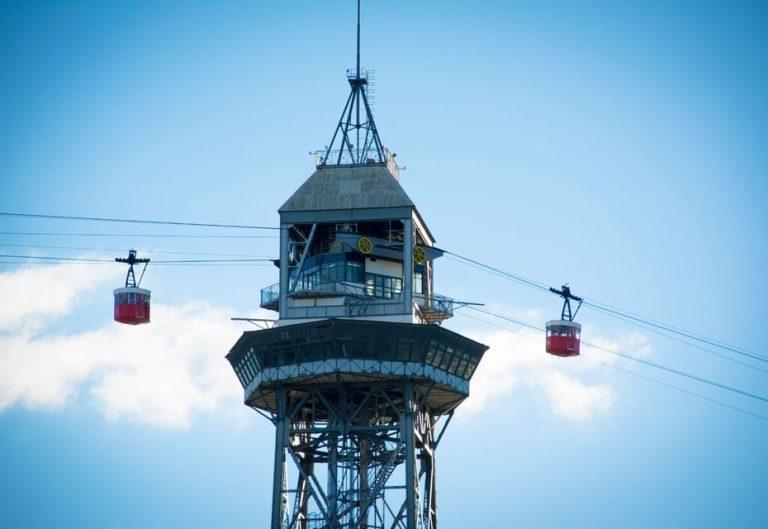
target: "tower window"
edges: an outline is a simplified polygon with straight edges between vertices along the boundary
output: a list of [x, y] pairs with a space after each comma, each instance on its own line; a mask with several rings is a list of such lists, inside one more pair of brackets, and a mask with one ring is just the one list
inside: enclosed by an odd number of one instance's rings
[[413, 288], [414, 292], [422, 294], [424, 293], [423, 276], [423, 272], [414, 272], [413, 276], [414, 278], [414, 284]]

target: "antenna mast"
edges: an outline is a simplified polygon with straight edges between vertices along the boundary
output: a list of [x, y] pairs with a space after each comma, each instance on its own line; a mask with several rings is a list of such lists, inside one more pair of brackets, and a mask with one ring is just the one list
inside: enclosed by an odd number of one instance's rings
[[360, 0], [357, 0], [357, 43], [356, 78], [359, 79], [360, 77]]
[[347, 77], [351, 90], [330, 143], [325, 149], [324, 155], [319, 159], [318, 166], [339, 165], [360, 165], [382, 163], [388, 163], [387, 153], [381, 142], [374, 120], [368, 99], [368, 72], [361, 69], [360, 52], [360, 35], [361, 1], [357, 0], [356, 64], [354, 70], [347, 70]]

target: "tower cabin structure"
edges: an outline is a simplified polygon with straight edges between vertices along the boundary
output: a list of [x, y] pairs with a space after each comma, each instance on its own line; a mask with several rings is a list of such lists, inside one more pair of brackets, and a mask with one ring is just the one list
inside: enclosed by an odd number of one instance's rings
[[245, 332], [227, 356], [244, 389], [246, 404], [269, 418], [275, 426], [274, 473], [272, 483], [271, 529], [436, 529], [438, 524], [436, 494], [436, 450], [455, 409], [469, 394], [469, 383], [487, 347], [441, 326], [452, 315], [454, 300], [435, 293], [435, 262], [443, 255], [421, 215], [401, 186], [394, 156], [381, 144], [368, 101], [367, 77], [360, 67], [358, 39], [358, 67], [347, 74], [351, 90], [330, 145], [317, 155], [315, 171], [280, 208], [279, 282], [261, 291], [261, 306], [280, 314], [272, 328]]
[[452, 316], [453, 301], [434, 292], [434, 261], [443, 254], [434, 247], [434, 238], [411, 200], [399, 184], [397, 167], [387, 151], [387, 162], [379, 162], [369, 159], [364, 163], [327, 164], [321, 156], [315, 172], [279, 209], [281, 230], [280, 261], [280, 282], [262, 291], [261, 307], [278, 311], [280, 326], [328, 318], [347, 318], [405, 323], [439, 323]]

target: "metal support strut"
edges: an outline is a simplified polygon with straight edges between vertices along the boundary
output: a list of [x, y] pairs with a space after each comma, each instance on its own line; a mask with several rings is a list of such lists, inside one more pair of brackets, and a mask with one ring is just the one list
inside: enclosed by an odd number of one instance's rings
[[[148, 263], [150, 262], [150, 258], [136, 258], [137, 252], [131, 249], [127, 258], [115, 258], [115, 262], [125, 263], [129, 264], [129, 269], [126, 276], [125, 287], [138, 287], [142, 279]], [[134, 264], [140, 264], [143, 263], [144, 267], [138, 281], [136, 279], [134, 269]]]
[[[562, 285], [561, 290], [550, 287], [549, 290], [554, 293], [564, 298], [564, 302], [561, 314], [561, 320], [573, 321], [583, 301], [583, 298], [572, 295], [568, 285]], [[578, 303], [576, 310], [572, 312], [570, 301], [572, 300], [577, 301]]]
[[419, 390], [410, 379], [368, 385], [283, 386], [277, 390], [277, 406], [272, 418], [276, 427], [271, 529], [437, 529], [436, 488], [434, 453], [438, 443], [437, 424], [442, 421], [443, 429], [451, 415], [435, 415], [427, 406], [423, 388]]
[[[357, 45], [356, 66], [354, 70], [346, 72], [351, 90], [330, 143], [326, 148], [321, 165], [335, 165], [375, 163], [386, 163], [386, 157], [373, 116], [368, 99], [368, 73], [361, 70], [360, 61], [360, 0], [357, 1]], [[339, 141], [335, 149], [337, 137]]]

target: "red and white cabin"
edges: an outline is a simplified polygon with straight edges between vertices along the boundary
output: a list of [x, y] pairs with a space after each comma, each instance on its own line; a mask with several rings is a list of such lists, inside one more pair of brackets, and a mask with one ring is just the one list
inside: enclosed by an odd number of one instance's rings
[[121, 323], [132, 325], [144, 324], [150, 322], [150, 306], [151, 290], [135, 287], [114, 288], [114, 320]]
[[546, 352], [558, 356], [565, 357], [578, 356], [580, 353], [580, 341], [581, 325], [577, 322], [566, 320], [552, 320], [546, 322]]

